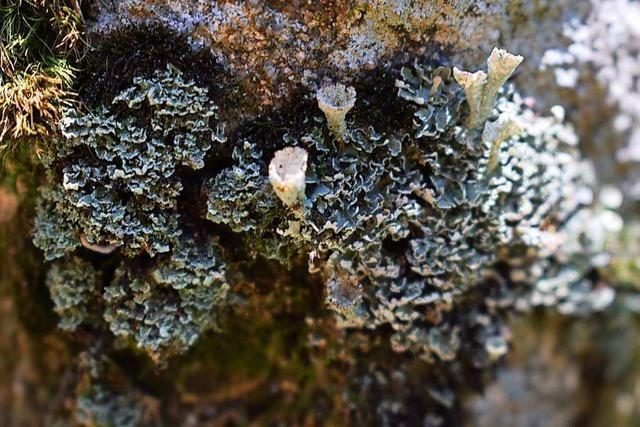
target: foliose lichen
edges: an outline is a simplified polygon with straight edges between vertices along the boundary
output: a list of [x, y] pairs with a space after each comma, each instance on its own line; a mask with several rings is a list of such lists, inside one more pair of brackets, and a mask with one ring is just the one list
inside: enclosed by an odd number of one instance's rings
[[52, 299], [54, 303], [54, 310], [60, 318], [58, 326], [62, 329], [72, 331], [79, 325], [90, 318], [90, 309], [99, 292], [97, 288], [100, 279], [91, 264], [77, 257], [73, 257], [54, 262], [47, 273], [46, 282]]
[[[491, 365], [509, 349], [508, 313], [541, 305], [571, 314], [600, 310], [611, 302], [612, 291], [594, 280], [593, 270], [606, 262], [602, 241], [579, 226], [594, 228], [602, 221], [590, 211], [592, 167], [580, 158], [577, 138], [558, 107], [551, 118], [538, 116], [511, 86], [501, 87], [522, 59], [497, 49], [489, 59], [489, 72], [474, 92], [459, 70], [415, 64], [400, 71], [395, 117], [371, 122], [365, 114], [354, 114], [347, 129], [343, 114], [340, 127], [324, 126], [320, 108], [293, 127], [271, 133], [267, 144], [257, 134], [235, 132], [231, 160], [222, 155], [192, 181], [201, 185], [201, 192], [190, 190], [184, 203], [193, 205], [183, 225], [175, 205], [182, 190], [179, 168], [201, 169], [210, 146], [223, 142], [214, 108], [205, 91], [182, 79], [173, 67], [151, 79], [136, 79], [134, 86], [117, 96], [112, 107], [85, 114], [69, 113], [65, 121], [64, 142], [49, 161], [59, 173], [43, 192], [34, 241], [53, 259], [79, 246], [110, 255], [114, 244], [124, 256], [103, 295], [105, 320], [114, 334], [132, 343], [159, 362], [192, 346], [200, 335], [214, 327], [229, 292], [228, 270], [239, 273], [258, 256], [275, 260], [284, 271], [292, 271], [293, 260], [308, 259], [308, 270], [325, 281], [324, 302], [335, 313], [336, 325], [346, 333], [365, 330], [385, 338], [393, 350], [436, 363], [448, 363], [463, 357], [476, 367]], [[197, 215], [213, 223], [204, 227]]]
[[110, 106], [103, 106], [92, 112], [83, 113], [69, 109], [61, 121], [62, 135], [48, 161], [54, 169], [59, 169], [59, 177], [53, 176], [48, 187], [44, 189], [36, 220], [34, 243], [45, 252], [45, 257], [50, 260], [72, 251], [84, 241], [91, 245], [116, 245], [127, 257], [145, 252], [151, 255], [167, 252], [180, 234], [177, 198], [183, 188], [179, 173], [179, 168], [201, 169], [204, 165], [204, 156], [211, 147], [224, 141], [221, 125], [217, 120], [217, 108], [209, 98], [207, 91], [184, 79], [178, 69], [168, 66], [166, 70], [157, 72], [152, 79], [135, 78], [132, 86], [115, 97]]
[[[258, 228], [263, 230], [249, 239], [254, 245], [268, 235], [271, 242], [285, 242], [307, 253], [310, 272], [320, 272], [326, 279], [326, 301], [337, 313], [339, 324], [348, 329], [390, 327], [392, 348], [400, 352], [412, 351], [428, 360], [452, 361], [462, 353], [480, 367], [492, 363], [508, 349], [508, 331], [503, 320], [508, 309], [538, 304], [535, 297], [553, 281], [563, 287], [548, 305], [572, 313], [577, 305], [584, 306], [584, 296], [598, 293], [588, 275], [602, 258], [602, 246], [583, 237], [579, 246], [566, 233], [573, 233], [570, 219], [589, 218], [591, 167], [580, 159], [575, 133], [563, 123], [557, 108], [555, 117], [539, 117], [511, 87], [500, 88], [522, 59], [496, 49], [489, 60], [489, 75], [479, 87], [477, 100], [468, 86], [457, 84], [461, 74], [445, 67], [404, 67], [397, 85], [400, 102], [408, 102], [413, 115], [413, 128], [376, 128], [377, 124], [359, 123], [350, 132], [339, 133], [318, 126], [316, 120], [308, 120], [306, 129], [295, 135], [283, 134], [282, 145], [296, 145], [309, 152], [302, 217], [279, 215], [267, 201], [274, 197], [265, 185], [266, 168], [255, 149], [252, 159], [220, 173], [204, 190], [208, 195], [208, 219], [233, 225], [234, 231], [246, 235]], [[525, 284], [515, 271], [534, 270]], [[232, 174], [238, 179], [223, 188], [218, 183]], [[591, 309], [602, 307], [610, 299], [602, 298]], [[239, 185], [249, 178], [250, 186]], [[477, 126], [486, 121], [484, 131]]]
[[86, 389], [77, 399], [77, 407], [75, 411], [75, 420], [82, 425], [134, 427], [141, 426], [141, 411], [136, 402], [131, 396], [119, 394], [107, 389], [99, 383]]
[[221, 257], [219, 245], [213, 240], [198, 241], [182, 236], [178, 241], [171, 254], [160, 260], [148, 269], [141, 270], [125, 266], [119, 267], [110, 285], [105, 288], [103, 296], [106, 305], [104, 318], [114, 335], [134, 342], [136, 346], [148, 352], [153, 359], [159, 361], [168, 355], [179, 353], [189, 348], [202, 333], [216, 325], [216, 309], [225, 304], [229, 288], [225, 264]]
[[[140, 397], [122, 376], [111, 360], [103, 356], [98, 355], [96, 349], [79, 354], [79, 376], [76, 388], [76, 400], [70, 419], [64, 421], [71, 421], [75, 424], [82, 425], [112, 427], [136, 427], [145, 425], [145, 409]], [[120, 384], [113, 384], [115, 378]]]
[[[293, 218], [292, 214], [278, 197], [270, 182], [268, 167], [262, 159], [262, 152], [255, 143], [247, 140], [238, 143], [233, 152], [234, 165], [218, 173], [215, 177], [205, 182], [202, 191], [206, 198], [207, 211], [205, 217], [214, 223], [226, 225], [242, 236], [250, 255], [259, 255], [276, 260], [288, 265], [298, 252], [298, 248], [302, 242], [294, 228], [298, 221], [292, 221], [293, 229], [288, 226], [288, 218]], [[304, 195], [304, 191], [296, 190], [296, 199]]]

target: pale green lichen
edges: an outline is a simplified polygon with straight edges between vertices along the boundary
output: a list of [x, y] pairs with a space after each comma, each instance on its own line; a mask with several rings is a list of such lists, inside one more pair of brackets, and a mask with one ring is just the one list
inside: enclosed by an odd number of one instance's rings
[[357, 315], [356, 311], [361, 304], [363, 299], [364, 291], [361, 284], [351, 278], [331, 277], [326, 284], [326, 289], [325, 302], [329, 308], [347, 317], [352, 317]]
[[510, 138], [518, 135], [523, 132], [522, 126], [518, 123], [516, 119], [506, 114], [501, 114], [495, 122], [486, 122], [482, 136], [482, 140], [484, 144], [490, 146], [490, 152], [487, 164], [487, 172], [491, 174], [498, 164], [498, 158], [499, 148], [502, 143]]
[[291, 207], [299, 206], [304, 202], [305, 196], [305, 184], [308, 154], [303, 148], [295, 147], [288, 147], [276, 152], [269, 165], [269, 180], [277, 196], [286, 206]]
[[291, 207], [300, 206], [304, 201], [305, 197], [304, 193], [307, 168], [307, 160], [308, 156], [307, 152], [304, 148], [294, 147], [287, 147], [277, 151], [269, 164], [269, 181], [279, 199], [287, 206]]

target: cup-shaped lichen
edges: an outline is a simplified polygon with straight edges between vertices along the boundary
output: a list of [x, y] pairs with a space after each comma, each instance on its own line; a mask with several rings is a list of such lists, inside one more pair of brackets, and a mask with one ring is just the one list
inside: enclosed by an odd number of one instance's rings
[[276, 152], [269, 165], [269, 180], [276, 194], [285, 205], [290, 207], [299, 206], [305, 197], [305, 184], [308, 154], [305, 149], [297, 147], [288, 147]]
[[463, 87], [468, 105], [470, 109], [466, 124], [470, 128], [475, 128], [483, 120], [481, 119], [484, 99], [484, 92], [487, 82], [487, 75], [484, 71], [480, 70], [474, 73], [460, 70], [456, 67], [454, 67], [453, 74], [457, 82]]
[[523, 60], [523, 57], [511, 54], [505, 50], [494, 48], [487, 62], [488, 72], [478, 71], [474, 73], [463, 71], [454, 67], [454, 77], [463, 88], [470, 108], [470, 112], [466, 123], [469, 128], [476, 128], [482, 125], [490, 115], [497, 98], [499, 91], [515, 70]]
[[355, 104], [356, 98], [356, 93], [355, 89], [338, 83], [338, 84], [327, 85], [318, 90], [316, 97], [319, 107], [325, 115], [330, 129], [338, 141], [344, 142], [347, 135], [346, 115], [352, 109]]

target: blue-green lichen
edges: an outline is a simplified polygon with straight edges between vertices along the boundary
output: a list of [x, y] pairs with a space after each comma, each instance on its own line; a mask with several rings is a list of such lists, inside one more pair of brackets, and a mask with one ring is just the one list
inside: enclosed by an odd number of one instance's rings
[[80, 353], [78, 357], [78, 373], [75, 404], [68, 420], [64, 420], [64, 426], [70, 421], [75, 425], [109, 427], [135, 427], [147, 425], [145, 418], [145, 408], [138, 392], [131, 386], [112, 360], [100, 353], [99, 348], [94, 348], [89, 351]]
[[122, 266], [116, 271], [114, 279], [104, 291], [105, 309], [104, 318], [113, 334], [133, 342], [138, 347], [149, 353], [154, 359], [159, 360], [164, 356], [181, 352], [189, 348], [203, 332], [214, 327], [216, 323], [216, 310], [225, 304], [229, 288], [226, 276], [226, 268], [217, 243], [209, 240], [197, 242], [184, 236], [179, 239], [171, 254], [160, 260], [149, 269], [143, 270]]
[[247, 140], [238, 144], [234, 150], [232, 157], [235, 164], [219, 173], [205, 185], [205, 194], [207, 198], [207, 209], [206, 218], [214, 223], [227, 225], [235, 232], [263, 231], [279, 214], [278, 201], [274, 193], [270, 188], [265, 165], [261, 160], [262, 152]]
[[[304, 148], [308, 154], [304, 202], [297, 213], [274, 202], [274, 192], [266, 184], [267, 171], [260, 152], [254, 149], [253, 161], [236, 156], [237, 164], [204, 185], [208, 199], [207, 219], [230, 225], [233, 231], [245, 236], [250, 245], [259, 246], [267, 240], [284, 243], [309, 257], [309, 270], [326, 276], [326, 302], [337, 314], [340, 325], [348, 329], [390, 327], [392, 347], [398, 351], [412, 351], [429, 360], [454, 360], [460, 352], [471, 355], [475, 365], [489, 364], [506, 352], [508, 335], [502, 310], [535, 306], [537, 300], [522, 301], [541, 292], [540, 286], [555, 277], [568, 292], [547, 304], [568, 312], [566, 300], [595, 288], [587, 275], [601, 255], [601, 249], [572, 244], [563, 230], [576, 215], [589, 217], [591, 167], [580, 159], [575, 133], [557, 117], [540, 117], [527, 107], [511, 86], [496, 88], [495, 81], [505, 82], [508, 75], [492, 80], [483, 100], [492, 105], [469, 106], [468, 90], [457, 83], [450, 68], [415, 65], [403, 68], [397, 86], [400, 100], [413, 115], [413, 127], [381, 127], [375, 123], [345, 124], [339, 138], [331, 128], [318, 125], [319, 118], [307, 121], [307, 130], [282, 136], [282, 145]], [[531, 280], [517, 285], [511, 274], [520, 269], [532, 269]], [[521, 58], [511, 57], [510, 74]], [[508, 271], [493, 274], [498, 264]], [[558, 276], [565, 269], [572, 273]], [[464, 304], [476, 304], [461, 310]]]
[[135, 427], [143, 425], [142, 420], [141, 409], [135, 399], [131, 396], [124, 394], [120, 394], [106, 388], [99, 383], [89, 387], [78, 396], [73, 419], [81, 425], [85, 425], [111, 427]]
[[54, 303], [54, 310], [60, 318], [59, 327], [64, 330], [74, 331], [82, 323], [88, 320], [90, 316], [90, 308], [94, 305], [98, 291], [97, 287], [99, 280], [93, 266], [89, 263], [77, 257], [54, 262], [47, 273], [46, 282], [52, 299]]
[[206, 182], [203, 187], [207, 209], [205, 218], [215, 223], [227, 226], [233, 231], [242, 235], [250, 256], [260, 255], [280, 262], [287, 265], [300, 253], [300, 246], [305, 243], [294, 227], [299, 223], [278, 198], [272, 188], [268, 176], [268, 167], [262, 159], [263, 154], [256, 144], [245, 140], [238, 143], [233, 152], [232, 158], [234, 165], [218, 173], [215, 177]]
[[[414, 354], [433, 362], [451, 362], [462, 356], [478, 368], [493, 363], [507, 351], [509, 336], [506, 319], [509, 312], [543, 305], [570, 314], [601, 310], [612, 297], [591, 279], [593, 268], [603, 265], [602, 242], [591, 237], [579, 224], [598, 224], [591, 210], [591, 166], [580, 158], [575, 134], [556, 107], [554, 117], [543, 117], [531, 110], [511, 85], [499, 89], [519, 60], [500, 51], [510, 62], [509, 71], [479, 85], [480, 106], [450, 67], [415, 64], [401, 69], [395, 85], [398, 95], [388, 111], [372, 119], [360, 110], [379, 108], [370, 102], [341, 117], [339, 133], [317, 108], [291, 126], [269, 130], [269, 136], [243, 131], [244, 122], [232, 136], [232, 151], [210, 149], [223, 141], [215, 108], [206, 91], [186, 81], [171, 67], [150, 79], [140, 79], [114, 99], [113, 105], [88, 113], [69, 112], [63, 124], [63, 142], [49, 161], [55, 172], [42, 193], [34, 240], [48, 259], [59, 257], [81, 245], [104, 254], [117, 247], [118, 268], [103, 292], [104, 319], [113, 333], [147, 352], [156, 362], [189, 349], [204, 332], [215, 327], [216, 318], [228, 301], [230, 271], [242, 279], [259, 256], [277, 261], [283, 275], [292, 273], [295, 261], [307, 260], [309, 274], [323, 280], [325, 305], [335, 313], [335, 325], [348, 332], [362, 330], [383, 336], [394, 351]], [[300, 154], [290, 188], [277, 188], [287, 177], [274, 177], [274, 166], [285, 151]], [[188, 175], [199, 186], [183, 193], [180, 169], [205, 170]], [[211, 150], [215, 160], [205, 169], [204, 155]], [[178, 196], [183, 209], [177, 212]]]
[[207, 90], [196, 86], [194, 82], [185, 80], [178, 70], [170, 66], [166, 70], [158, 72], [151, 79], [135, 78], [132, 86], [115, 97], [110, 105], [101, 107], [91, 112], [67, 111], [61, 122], [61, 138], [48, 160], [54, 169], [60, 169], [60, 175], [44, 190], [36, 221], [34, 243], [44, 251], [46, 259], [53, 259], [72, 251], [85, 239], [90, 245], [113, 245], [119, 247], [124, 255], [131, 256], [146, 252], [150, 255], [167, 252], [181, 233], [176, 199], [184, 188], [178, 172], [181, 167], [197, 170], [204, 166], [204, 157], [211, 147], [223, 142], [222, 128], [217, 118], [217, 107], [209, 98]]

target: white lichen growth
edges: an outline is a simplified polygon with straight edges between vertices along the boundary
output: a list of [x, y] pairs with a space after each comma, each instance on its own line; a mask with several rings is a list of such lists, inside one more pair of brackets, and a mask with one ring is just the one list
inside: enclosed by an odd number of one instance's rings
[[346, 123], [346, 115], [353, 107], [357, 98], [355, 89], [339, 83], [325, 86], [318, 90], [316, 94], [318, 105], [325, 115], [328, 123], [329, 128], [339, 142], [345, 142], [348, 130]]
[[288, 147], [276, 152], [269, 165], [269, 179], [274, 191], [280, 200], [288, 207], [293, 207], [300, 206], [305, 198], [305, 185], [308, 155], [305, 149], [298, 147]]
[[521, 134], [524, 130], [522, 126], [514, 116], [509, 114], [504, 113], [499, 116], [497, 120], [493, 122], [488, 122], [485, 124], [482, 136], [482, 140], [484, 144], [490, 147], [490, 152], [487, 164], [487, 173], [489, 174], [494, 171], [498, 164], [499, 160], [499, 150], [502, 143], [507, 140], [513, 137]]
[[488, 118], [496, 101], [499, 91], [504, 84], [523, 60], [522, 56], [514, 55], [502, 49], [494, 48], [487, 61], [488, 72], [480, 71], [473, 73], [461, 70], [454, 66], [454, 76], [456, 80], [464, 89], [466, 98], [470, 108], [470, 112], [467, 121], [468, 128], [476, 128], [482, 125]]

